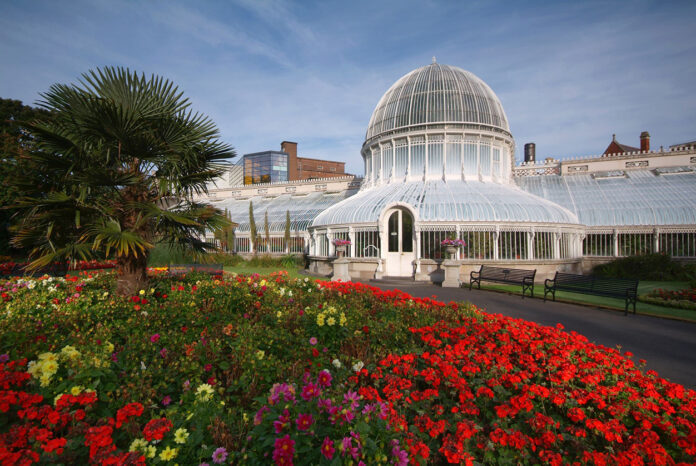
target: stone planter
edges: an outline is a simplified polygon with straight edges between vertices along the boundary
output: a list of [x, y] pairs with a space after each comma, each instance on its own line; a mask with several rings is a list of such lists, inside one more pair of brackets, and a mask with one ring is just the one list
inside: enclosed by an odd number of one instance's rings
[[347, 246], [343, 245], [341, 246], [337, 246], [335, 247], [336, 251], [336, 254], [338, 258], [342, 258], [345, 257], [346, 250]]
[[446, 246], [445, 248], [447, 255], [449, 259], [455, 259], [458, 247], [456, 246]]

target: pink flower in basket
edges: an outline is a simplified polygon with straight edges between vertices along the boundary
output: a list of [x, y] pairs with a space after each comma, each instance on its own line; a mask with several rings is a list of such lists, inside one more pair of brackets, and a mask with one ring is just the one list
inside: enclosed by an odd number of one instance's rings
[[451, 239], [447, 238], [449, 239], [445, 239], [441, 242], [441, 246], [450, 246], [459, 247], [466, 246], [466, 242], [464, 240], [460, 239]]

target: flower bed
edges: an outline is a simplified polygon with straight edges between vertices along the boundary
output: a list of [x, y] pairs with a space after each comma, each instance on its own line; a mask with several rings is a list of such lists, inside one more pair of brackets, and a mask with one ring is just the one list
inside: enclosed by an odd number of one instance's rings
[[114, 274], [102, 273], [63, 278], [13, 279], [3, 283], [3, 318], [0, 328], [0, 464], [31, 462], [130, 464], [156, 463], [279, 464], [440, 463], [445, 461], [520, 462], [645, 462], [696, 461], [696, 393], [637, 369], [631, 360], [613, 350], [593, 345], [578, 335], [482, 312], [478, 309], [411, 297], [399, 291], [383, 291], [361, 284], [288, 279], [282, 272], [269, 277], [187, 275], [183, 277], [153, 276], [150, 288], [126, 299], [113, 296]]
[[[40, 273], [53, 273], [61, 271], [81, 271], [88, 270], [111, 269], [115, 267], [115, 261], [95, 261], [97, 260], [86, 261], [82, 260], [75, 263], [60, 263], [56, 262], [41, 268]], [[9, 261], [0, 263], [0, 275], [10, 275], [23, 273], [27, 264], [26, 262], [17, 263], [12, 261]]]
[[639, 300], [645, 302], [670, 307], [683, 309], [696, 310], [696, 289], [692, 288], [691, 289], [675, 290], [670, 290], [656, 289], [649, 293], [639, 296]]

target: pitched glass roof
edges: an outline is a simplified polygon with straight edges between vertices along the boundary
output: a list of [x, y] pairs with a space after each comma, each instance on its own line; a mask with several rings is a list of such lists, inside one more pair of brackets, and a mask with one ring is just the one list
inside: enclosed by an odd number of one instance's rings
[[520, 177], [515, 179], [516, 184], [524, 190], [557, 203], [575, 213], [582, 224], [589, 226], [635, 226], [696, 224], [696, 173], [691, 172], [668, 174], [657, 174], [649, 170], [626, 171], [625, 177], [594, 177], [590, 174], [561, 176], [544, 176]]
[[367, 129], [366, 141], [382, 133], [400, 128], [431, 123], [468, 123], [488, 126], [501, 129], [509, 133], [509, 125], [502, 106], [498, 98], [488, 85], [472, 73], [457, 67], [433, 63], [410, 72], [398, 80], [383, 96], [374, 110]]
[[578, 224], [577, 217], [568, 210], [553, 203], [530, 194], [512, 185], [471, 181], [453, 181], [433, 180], [424, 182], [393, 183], [361, 191], [357, 194], [325, 210], [314, 219], [312, 226], [343, 224], [376, 223], [383, 208], [393, 203], [404, 203], [414, 209], [419, 221], [468, 222], [510, 222], [566, 224]]
[[284, 194], [274, 197], [256, 196], [242, 200], [238, 199], [225, 199], [218, 202], [213, 202], [214, 206], [221, 209], [227, 209], [232, 221], [239, 224], [236, 231], [241, 232], [249, 232], [249, 203], [253, 202], [254, 215], [257, 231], [263, 235], [264, 216], [267, 211], [270, 232], [285, 232], [286, 211], [290, 212], [291, 226], [291, 232], [305, 231], [317, 215], [328, 207], [356, 193], [358, 190], [347, 190], [336, 193], [316, 192], [305, 194]]

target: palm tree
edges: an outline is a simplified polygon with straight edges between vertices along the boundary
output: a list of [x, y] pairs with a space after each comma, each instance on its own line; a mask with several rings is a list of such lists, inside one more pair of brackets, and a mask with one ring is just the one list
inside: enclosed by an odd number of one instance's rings
[[51, 112], [51, 118], [37, 119], [28, 125], [39, 149], [29, 154], [37, 169], [14, 181], [25, 194], [15, 203], [19, 210], [13, 243], [31, 248], [31, 267], [38, 268], [56, 260], [88, 259], [102, 256], [115, 258], [117, 263], [117, 293], [130, 296], [147, 285], [147, 259], [156, 242], [195, 252], [203, 252], [215, 247], [203, 239], [206, 230], [216, 231], [228, 223], [218, 209], [192, 200], [194, 195], [207, 192], [206, 184], [223, 173], [223, 167], [216, 161], [236, 156], [234, 150], [218, 140], [219, 132], [210, 118], [190, 110], [190, 103], [172, 82], [154, 75], [149, 78], [127, 69], [107, 67], [83, 74], [78, 84], [55, 84], [42, 96], [41, 107]]

